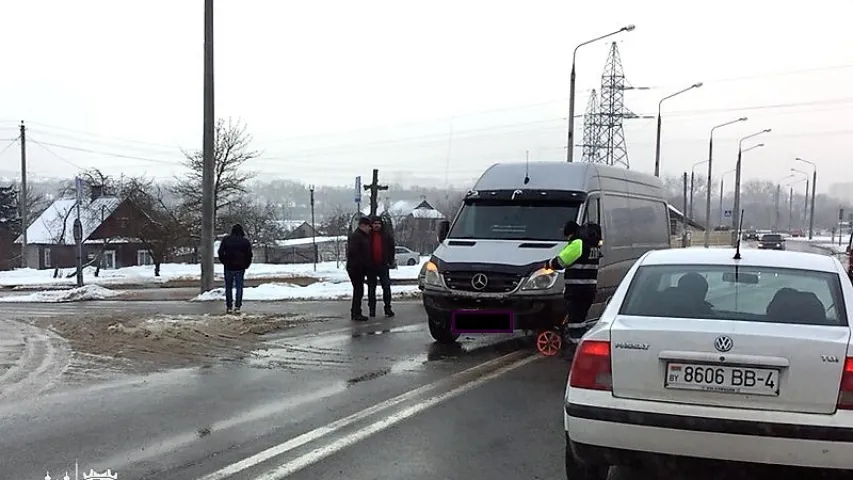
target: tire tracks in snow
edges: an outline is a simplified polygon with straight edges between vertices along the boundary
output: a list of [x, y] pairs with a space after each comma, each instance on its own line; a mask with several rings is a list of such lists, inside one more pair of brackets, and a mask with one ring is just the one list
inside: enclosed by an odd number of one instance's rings
[[[24, 322], [13, 320], [0, 320], [0, 355], [3, 359], [3, 363], [0, 367], [0, 401], [14, 401], [35, 397], [57, 385], [62, 379], [63, 374], [71, 363], [72, 351], [66, 340], [53, 332]], [[3, 372], [2, 367], [9, 367]]]

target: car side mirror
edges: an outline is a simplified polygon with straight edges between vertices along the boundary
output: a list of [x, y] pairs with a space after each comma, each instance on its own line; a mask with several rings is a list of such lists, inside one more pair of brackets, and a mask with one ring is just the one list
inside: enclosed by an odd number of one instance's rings
[[439, 222], [438, 229], [438, 235], [437, 233], [439, 243], [443, 242], [447, 237], [449, 232], [450, 226], [450, 222], [447, 220], [443, 220]]

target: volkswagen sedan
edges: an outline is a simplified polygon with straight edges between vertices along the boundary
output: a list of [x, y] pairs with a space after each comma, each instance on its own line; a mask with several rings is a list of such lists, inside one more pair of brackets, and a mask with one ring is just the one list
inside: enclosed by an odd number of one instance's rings
[[609, 465], [655, 465], [719, 461], [758, 466], [776, 465], [840, 471], [853, 468], [853, 352], [850, 319], [853, 308], [853, 288], [840, 261], [832, 257], [806, 253], [746, 250], [737, 255], [733, 249], [674, 249], [649, 252], [636, 262], [609, 302], [598, 323], [582, 339], [576, 351], [565, 394], [566, 469], [569, 480], [605, 479]]

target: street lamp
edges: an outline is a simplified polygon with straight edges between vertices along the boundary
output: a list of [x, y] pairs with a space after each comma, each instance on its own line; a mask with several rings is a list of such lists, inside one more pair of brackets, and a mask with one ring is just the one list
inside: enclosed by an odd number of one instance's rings
[[694, 193], [695, 173], [696, 167], [705, 163], [707, 163], [707, 159], [694, 164], [691, 171], [690, 192], [690, 196], [689, 217], [692, 221], [694, 218], [694, 207], [693, 209], [694, 201]]
[[791, 171], [795, 173], [800, 174], [804, 176], [806, 180], [805, 201], [803, 215], [803, 228], [805, 229], [806, 218], [808, 209], [809, 201], [809, 174], [800, 170], [791, 167]]
[[709, 225], [710, 221], [711, 205], [711, 191], [710, 186], [712, 182], [713, 152], [713, 134], [716, 129], [737, 123], [747, 121], [748, 117], [741, 117], [741, 118], [718, 125], [711, 129], [709, 137], [709, 150], [708, 167], [707, 184], [708, 186], [706, 194], [706, 225], [704, 239], [704, 247], [709, 249], [710, 237], [710, 229]]
[[816, 192], [816, 181], [817, 167], [815, 163], [803, 159], [798, 157], [796, 160], [801, 162], [806, 163], [811, 165], [813, 169], [812, 189], [811, 204], [809, 220], [809, 240], [813, 239], [814, 221], [815, 200]]
[[576, 46], [573, 53], [572, 62], [572, 66], [570, 78], [570, 99], [568, 123], [569, 123], [568, 134], [567, 157], [567, 162], [573, 162], [574, 130], [575, 97], [576, 87], [576, 56], [578, 49], [582, 46], [590, 44], [622, 32], [629, 32], [635, 29], [635, 25], [628, 25], [618, 30], [582, 43]]
[[[807, 176], [803, 179], [802, 179], [788, 183], [787, 186], [789, 186], [789, 213], [788, 232], [790, 235], [793, 225], [793, 187], [798, 184], [804, 180], [808, 183], [808, 178]], [[795, 177], [797, 176], [792, 174], [787, 178]]]
[[737, 238], [736, 237], [740, 222], [741, 203], [740, 201], [741, 179], [742, 165], [741, 161], [743, 152], [745, 151], [742, 147], [744, 141], [749, 139], [766, 133], [770, 133], [773, 129], [766, 129], [741, 138], [739, 141], [738, 156], [736, 164], [735, 192], [734, 195], [734, 209], [732, 217], [732, 225], [734, 233], [732, 239], [732, 246], [736, 245]]
[[660, 156], [661, 134], [662, 121], [661, 110], [662, 103], [666, 100], [674, 97], [696, 88], [702, 87], [704, 83], [700, 82], [689, 87], [661, 99], [659, 105], [657, 119], [656, 147], [655, 164], [655, 176], [660, 177]]
[[720, 188], [719, 211], [719, 217], [722, 226], [724, 215], [723, 207], [724, 189], [724, 182], [725, 176], [736, 171], [736, 169], [732, 169], [725, 172], [721, 175]]

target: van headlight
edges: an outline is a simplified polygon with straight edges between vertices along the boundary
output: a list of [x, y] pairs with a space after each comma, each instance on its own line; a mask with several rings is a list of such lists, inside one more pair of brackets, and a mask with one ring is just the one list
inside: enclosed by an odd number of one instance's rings
[[559, 273], [549, 268], [542, 268], [533, 273], [521, 289], [525, 291], [534, 290], [547, 290], [553, 287], [559, 277]]
[[444, 283], [438, 271], [437, 265], [434, 262], [430, 261], [424, 265], [424, 284], [437, 287], [444, 287]]

